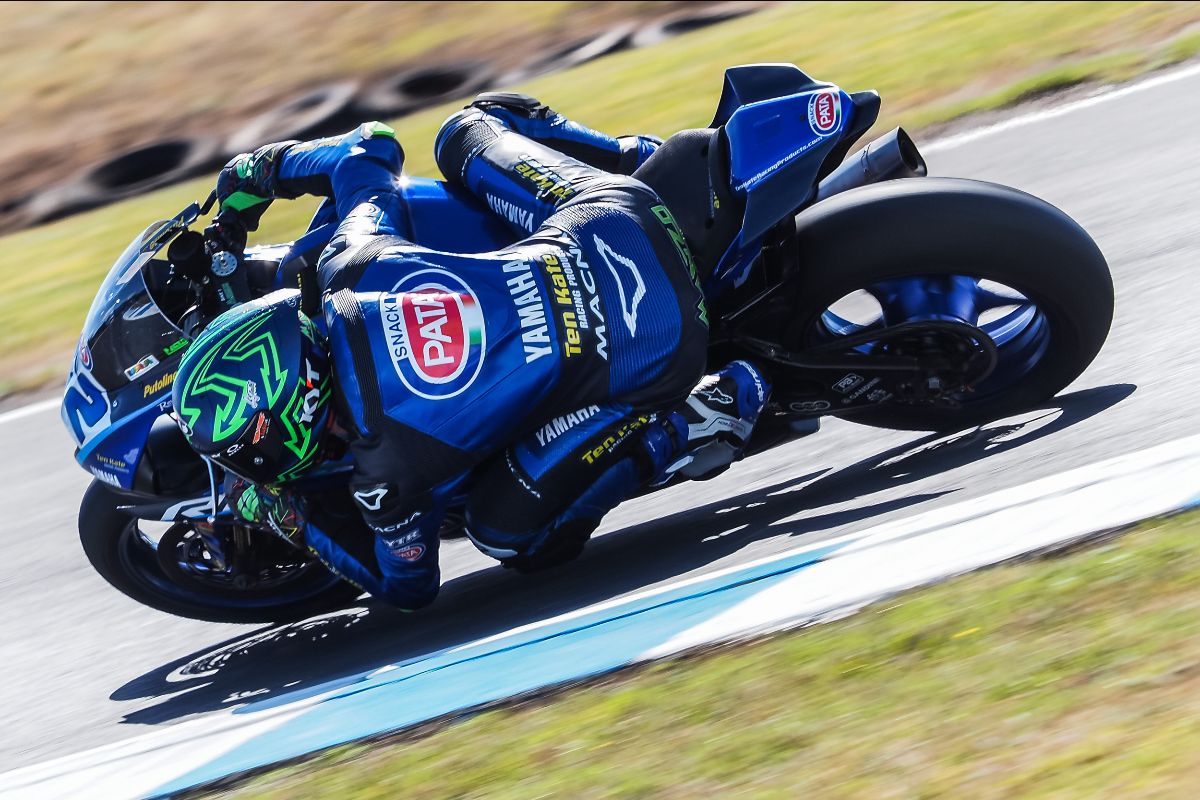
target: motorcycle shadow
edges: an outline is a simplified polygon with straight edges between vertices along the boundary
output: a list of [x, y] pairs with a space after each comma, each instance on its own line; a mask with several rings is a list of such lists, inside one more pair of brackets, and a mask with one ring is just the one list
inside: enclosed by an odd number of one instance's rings
[[[447, 580], [434, 607], [415, 615], [374, 604], [324, 615], [303, 622], [262, 628], [165, 664], [122, 685], [109, 698], [116, 701], [147, 699], [158, 701], [124, 715], [122, 723], [155, 725], [193, 714], [255, 703], [264, 704], [325, 688], [329, 682], [351, 682], [365, 672], [512, 629], [676, 579], [757, 544], [753, 558], [794, 547], [794, 536], [816, 542], [884, 515], [919, 505], [959, 490], [955, 487], [870, 501], [870, 497], [1022, 447], [1098, 415], [1135, 392], [1135, 385], [1117, 384], [1070, 393], [1018, 417], [952, 435], [928, 434], [835, 471], [822, 469], [596, 537], [577, 561], [542, 574], [523, 576], [495, 566]], [[802, 459], [805, 442], [786, 444]], [[850, 503], [849, 507], [817, 513], [804, 513]]]

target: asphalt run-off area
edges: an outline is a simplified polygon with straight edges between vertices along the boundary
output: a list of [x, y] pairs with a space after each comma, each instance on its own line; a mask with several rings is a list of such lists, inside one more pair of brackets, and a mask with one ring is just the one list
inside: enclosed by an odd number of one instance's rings
[[0, 415], [0, 437], [9, 456], [0, 465], [5, 517], [0, 537], [6, 557], [0, 564], [6, 611], [0, 621], [0, 653], [11, 677], [0, 689], [7, 724], [0, 733], [0, 773], [172, 728], [220, 717], [243, 706], [328, 691], [333, 682], [344, 681], [586, 609], [695, 586], [755, 565], [843, 547], [865, 531], [892, 530], [1035, 484], [1049, 487], [1063, 474], [1085, 477], [1096, 464], [1109, 463], [1107, 480], [1132, 480], [1136, 472], [1113, 470], [1113, 460], [1161, 447], [1169, 449], [1200, 432], [1193, 409], [1200, 357], [1188, 338], [1200, 292], [1192, 270], [1200, 255], [1200, 228], [1192, 200], [1200, 172], [1191, 144], [1200, 115], [1200, 68], [1192, 67], [956, 135], [924, 147], [932, 173], [992, 180], [1032, 192], [1065, 210], [1095, 237], [1115, 274], [1117, 312], [1109, 342], [1090, 369], [1055, 401], [1017, 417], [951, 437], [885, 431], [829, 420], [819, 434], [746, 461], [701, 488], [685, 485], [626, 504], [612, 513], [582, 558], [561, 570], [531, 578], [506, 572], [461, 540], [443, 547], [444, 592], [432, 608], [409, 616], [375, 605], [285, 629], [216, 625], [177, 619], [140, 606], [108, 587], [89, 567], [78, 544], [75, 513], [89, 477], [75, 465], [53, 401]]

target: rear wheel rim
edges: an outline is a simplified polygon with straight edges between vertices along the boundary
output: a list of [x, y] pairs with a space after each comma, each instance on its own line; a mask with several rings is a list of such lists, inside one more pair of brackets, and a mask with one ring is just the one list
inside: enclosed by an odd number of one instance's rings
[[[1046, 311], [1019, 289], [965, 275], [917, 275], [889, 279], [843, 294], [816, 317], [807, 336], [809, 344], [831, 344], [843, 337], [889, 326], [933, 320], [959, 322], [980, 328], [996, 343], [998, 358], [994, 370], [969, 392], [958, 392], [953, 397], [964, 406], [972, 406], [1006, 392], [1030, 374], [1044, 358], [1051, 344], [1052, 328]], [[864, 294], [878, 309], [873, 318], [860, 307], [855, 315], [833, 310], [856, 294], [861, 305]], [[859, 350], [866, 352], [871, 345], [863, 345]]]

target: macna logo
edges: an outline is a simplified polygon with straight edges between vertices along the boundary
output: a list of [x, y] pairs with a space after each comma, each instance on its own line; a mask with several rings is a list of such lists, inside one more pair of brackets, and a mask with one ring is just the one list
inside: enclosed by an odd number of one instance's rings
[[484, 317], [476, 293], [460, 278], [442, 269], [426, 269], [411, 274], [396, 284], [392, 292], [381, 294], [379, 309], [384, 335], [394, 368], [404, 385], [421, 398], [439, 400], [458, 395], [472, 384], [481, 370], [486, 348]]
[[836, 90], [827, 90], [815, 94], [810, 97], [808, 109], [809, 124], [813, 131], [820, 136], [827, 136], [834, 132], [839, 126], [841, 119], [841, 96]]
[[631, 259], [618, 253], [597, 235], [593, 235], [593, 241], [602, 260], [612, 274], [617, 287], [623, 318], [631, 337], [636, 337], [638, 308], [646, 293], [646, 286], [637, 264]]

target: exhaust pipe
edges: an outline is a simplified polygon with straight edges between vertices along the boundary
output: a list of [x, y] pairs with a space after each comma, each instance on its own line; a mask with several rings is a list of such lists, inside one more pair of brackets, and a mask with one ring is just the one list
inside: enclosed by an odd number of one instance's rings
[[902, 128], [896, 128], [871, 142], [827, 176], [818, 186], [816, 201], [822, 200], [835, 194], [877, 182], [899, 178], [922, 177], [927, 174], [927, 165], [909, 136]]

